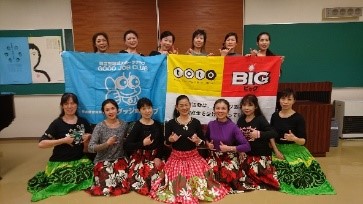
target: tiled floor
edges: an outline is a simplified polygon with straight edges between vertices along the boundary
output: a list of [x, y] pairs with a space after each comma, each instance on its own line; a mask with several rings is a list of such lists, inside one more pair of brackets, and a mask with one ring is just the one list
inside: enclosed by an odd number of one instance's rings
[[[363, 139], [349, 140], [341, 140], [338, 147], [331, 147], [326, 157], [321, 157], [317, 158], [328, 179], [336, 190], [337, 195], [319, 196], [294, 196], [278, 192], [264, 191], [257, 191], [233, 195], [229, 195], [222, 200], [215, 203], [224, 204], [240, 203], [247, 204], [251, 203], [256, 204], [300, 204], [304, 203], [323, 204], [358, 204], [363, 203]], [[26, 186], [27, 180], [33, 176], [36, 172], [44, 170], [45, 165], [51, 153], [51, 149], [38, 149], [36, 140], [8, 140], [0, 139], [0, 174], [3, 178], [0, 182], [0, 204], [21, 204], [30, 203], [30, 195], [26, 190]], [[40, 204], [52, 203], [51, 204], [77, 203], [90, 204], [108, 203], [115, 204], [125, 204], [129, 203], [138, 204], [159, 203], [147, 197], [132, 193], [115, 197], [92, 197], [84, 192], [74, 192], [65, 196], [53, 197], [37, 202]]]

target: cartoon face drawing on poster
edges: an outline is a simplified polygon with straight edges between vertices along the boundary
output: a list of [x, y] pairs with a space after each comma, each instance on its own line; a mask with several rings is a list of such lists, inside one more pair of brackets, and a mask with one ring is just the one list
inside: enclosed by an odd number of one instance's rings
[[136, 105], [139, 98], [139, 94], [141, 93], [140, 80], [137, 76], [130, 73], [129, 73], [127, 78], [124, 73], [123, 75], [118, 77], [115, 80], [111, 77], [107, 77], [105, 80], [105, 86], [108, 91], [105, 97], [107, 100], [108, 98], [113, 99], [119, 104], [123, 102], [129, 105]]
[[41, 61], [41, 55], [42, 57], [40, 50], [38, 46], [33, 43], [29, 43], [29, 50], [31, 61], [31, 65], [33, 69], [33, 71], [37, 73], [37, 76], [42, 75], [46, 77], [48, 82], [52, 81], [49, 75], [46, 71], [42, 70], [39, 70], [38, 67]]

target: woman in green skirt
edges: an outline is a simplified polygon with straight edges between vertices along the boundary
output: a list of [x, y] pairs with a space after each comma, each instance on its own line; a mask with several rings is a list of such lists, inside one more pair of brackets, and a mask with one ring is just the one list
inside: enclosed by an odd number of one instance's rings
[[84, 154], [84, 143], [89, 142], [91, 130], [89, 123], [84, 118], [77, 116], [78, 101], [77, 97], [72, 93], [65, 93], [61, 98], [60, 107], [61, 105], [61, 115], [53, 121], [40, 139], [38, 146], [41, 148], [53, 148], [53, 153], [48, 162], [45, 171], [39, 172], [32, 178], [28, 182], [27, 190], [32, 194], [31, 201], [35, 202], [56, 195], [64, 195], [72, 191], [87, 189], [92, 185], [93, 179], [93, 164]]
[[278, 137], [276, 139], [276, 145], [272, 141], [272, 146], [275, 154], [273, 158], [273, 164], [276, 168], [277, 173], [280, 184], [280, 191], [290, 194], [301, 195], [335, 194], [336, 194], [333, 188], [326, 178], [319, 164], [304, 145], [306, 141], [306, 137], [305, 122], [303, 116], [292, 109], [292, 107], [296, 99], [296, 95], [292, 89], [284, 89], [279, 100], [281, 106], [281, 110], [273, 114], [271, 118], [271, 124], [278, 133]]

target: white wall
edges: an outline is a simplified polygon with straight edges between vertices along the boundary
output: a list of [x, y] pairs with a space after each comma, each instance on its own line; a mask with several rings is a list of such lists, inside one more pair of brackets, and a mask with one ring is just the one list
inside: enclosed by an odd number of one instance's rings
[[[0, 0], [0, 30], [16, 30], [49, 29], [72, 29], [71, 6], [70, 0]], [[40, 137], [49, 125], [51, 121], [55, 119], [60, 113], [60, 95], [30, 95], [26, 96], [15, 96], [15, 105], [16, 117], [12, 124], [0, 132], [0, 138], [27, 137]]]
[[[327, 21], [322, 21], [322, 12], [323, 8], [346, 7], [363, 7], [363, 0], [245, 0], [245, 21], [244, 21], [246, 25], [253, 24], [276, 24], [299, 23], [321, 23]], [[363, 17], [360, 17], [358, 21], [363, 21]], [[352, 20], [341, 21], [341, 20], [337, 22], [346, 22]]]
[[[71, 12], [71, 5], [70, 0], [0, 0], [0, 28], [3, 30], [18, 30], [33, 29], [68, 29], [72, 28]], [[352, 6], [363, 7], [363, 1], [361, 0], [275, 0], [271, 1], [267, 0], [245, 0], [245, 24], [299, 23], [321, 23], [322, 8], [331, 7], [339, 7]], [[52, 120], [56, 118], [60, 111], [59, 107], [60, 99], [60, 95], [31, 95], [29, 96], [15, 96], [15, 103], [16, 117], [13, 123], [7, 128], [0, 132], [0, 138], [29, 137], [40, 137]], [[332, 99], [347, 100], [354, 99], [363, 100], [363, 88], [341, 88], [333, 90]], [[361, 17], [358, 21], [363, 21]]]

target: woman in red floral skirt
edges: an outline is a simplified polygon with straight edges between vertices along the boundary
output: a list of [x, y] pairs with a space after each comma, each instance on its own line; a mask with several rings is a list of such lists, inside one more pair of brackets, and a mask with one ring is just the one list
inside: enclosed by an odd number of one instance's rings
[[179, 95], [176, 100], [174, 115], [175, 118], [170, 120], [166, 125], [165, 135], [166, 139], [166, 144], [171, 145], [172, 151], [159, 178], [152, 185], [150, 196], [157, 200], [168, 203], [199, 203], [199, 201], [216, 201], [221, 199], [229, 192], [220, 184], [214, 180], [213, 172], [203, 158], [199, 154], [196, 147], [202, 143], [204, 138], [200, 121], [194, 118], [189, 115], [191, 105], [188, 97], [184, 95]]
[[240, 106], [242, 114], [237, 123], [244, 135], [248, 140], [251, 146], [251, 151], [247, 152], [247, 158], [243, 162], [242, 169], [248, 176], [247, 182], [256, 189], [269, 190], [279, 190], [279, 182], [277, 178], [276, 168], [272, 166], [272, 149], [270, 146], [270, 141], [274, 139], [277, 135], [277, 133], [270, 125], [263, 115], [256, 96], [248, 93], [240, 102]]
[[97, 153], [94, 163], [95, 163], [94, 170], [94, 184], [89, 191], [92, 195], [101, 196], [114, 196], [123, 194], [129, 192], [130, 188], [128, 177], [128, 161], [124, 154], [123, 144], [125, 131], [127, 127], [127, 123], [117, 118], [118, 110], [118, 104], [112, 99], [107, 99], [102, 104], [102, 112], [107, 116], [105, 120], [97, 124], [93, 132], [89, 145], [89, 151], [93, 153]]
[[213, 108], [217, 119], [209, 122], [206, 134], [207, 141], [207, 145], [211, 153], [207, 160], [208, 164], [213, 170], [216, 176], [216, 180], [222, 183], [229, 191], [229, 193], [236, 193], [253, 189], [245, 182], [247, 178], [245, 172], [239, 170], [243, 160], [240, 155], [244, 154], [244, 152], [250, 151], [250, 145], [241, 132], [235, 123], [228, 118], [229, 108], [230, 106], [228, 101], [224, 99], [218, 99], [215, 103]]
[[147, 98], [140, 98], [137, 103], [137, 107], [141, 115], [141, 119], [132, 124], [131, 130], [126, 139], [124, 147], [126, 151], [131, 152], [129, 167], [129, 177], [131, 185], [131, 189], [143, 195], [148, 195], [151, 188], [151, 181], [156, 178], [159, 171], [164, 165], [164, 138], [162, 134], [162, 130], [161, 125], [152, 119], [153, 113], [153, 106], [151, 101]]

